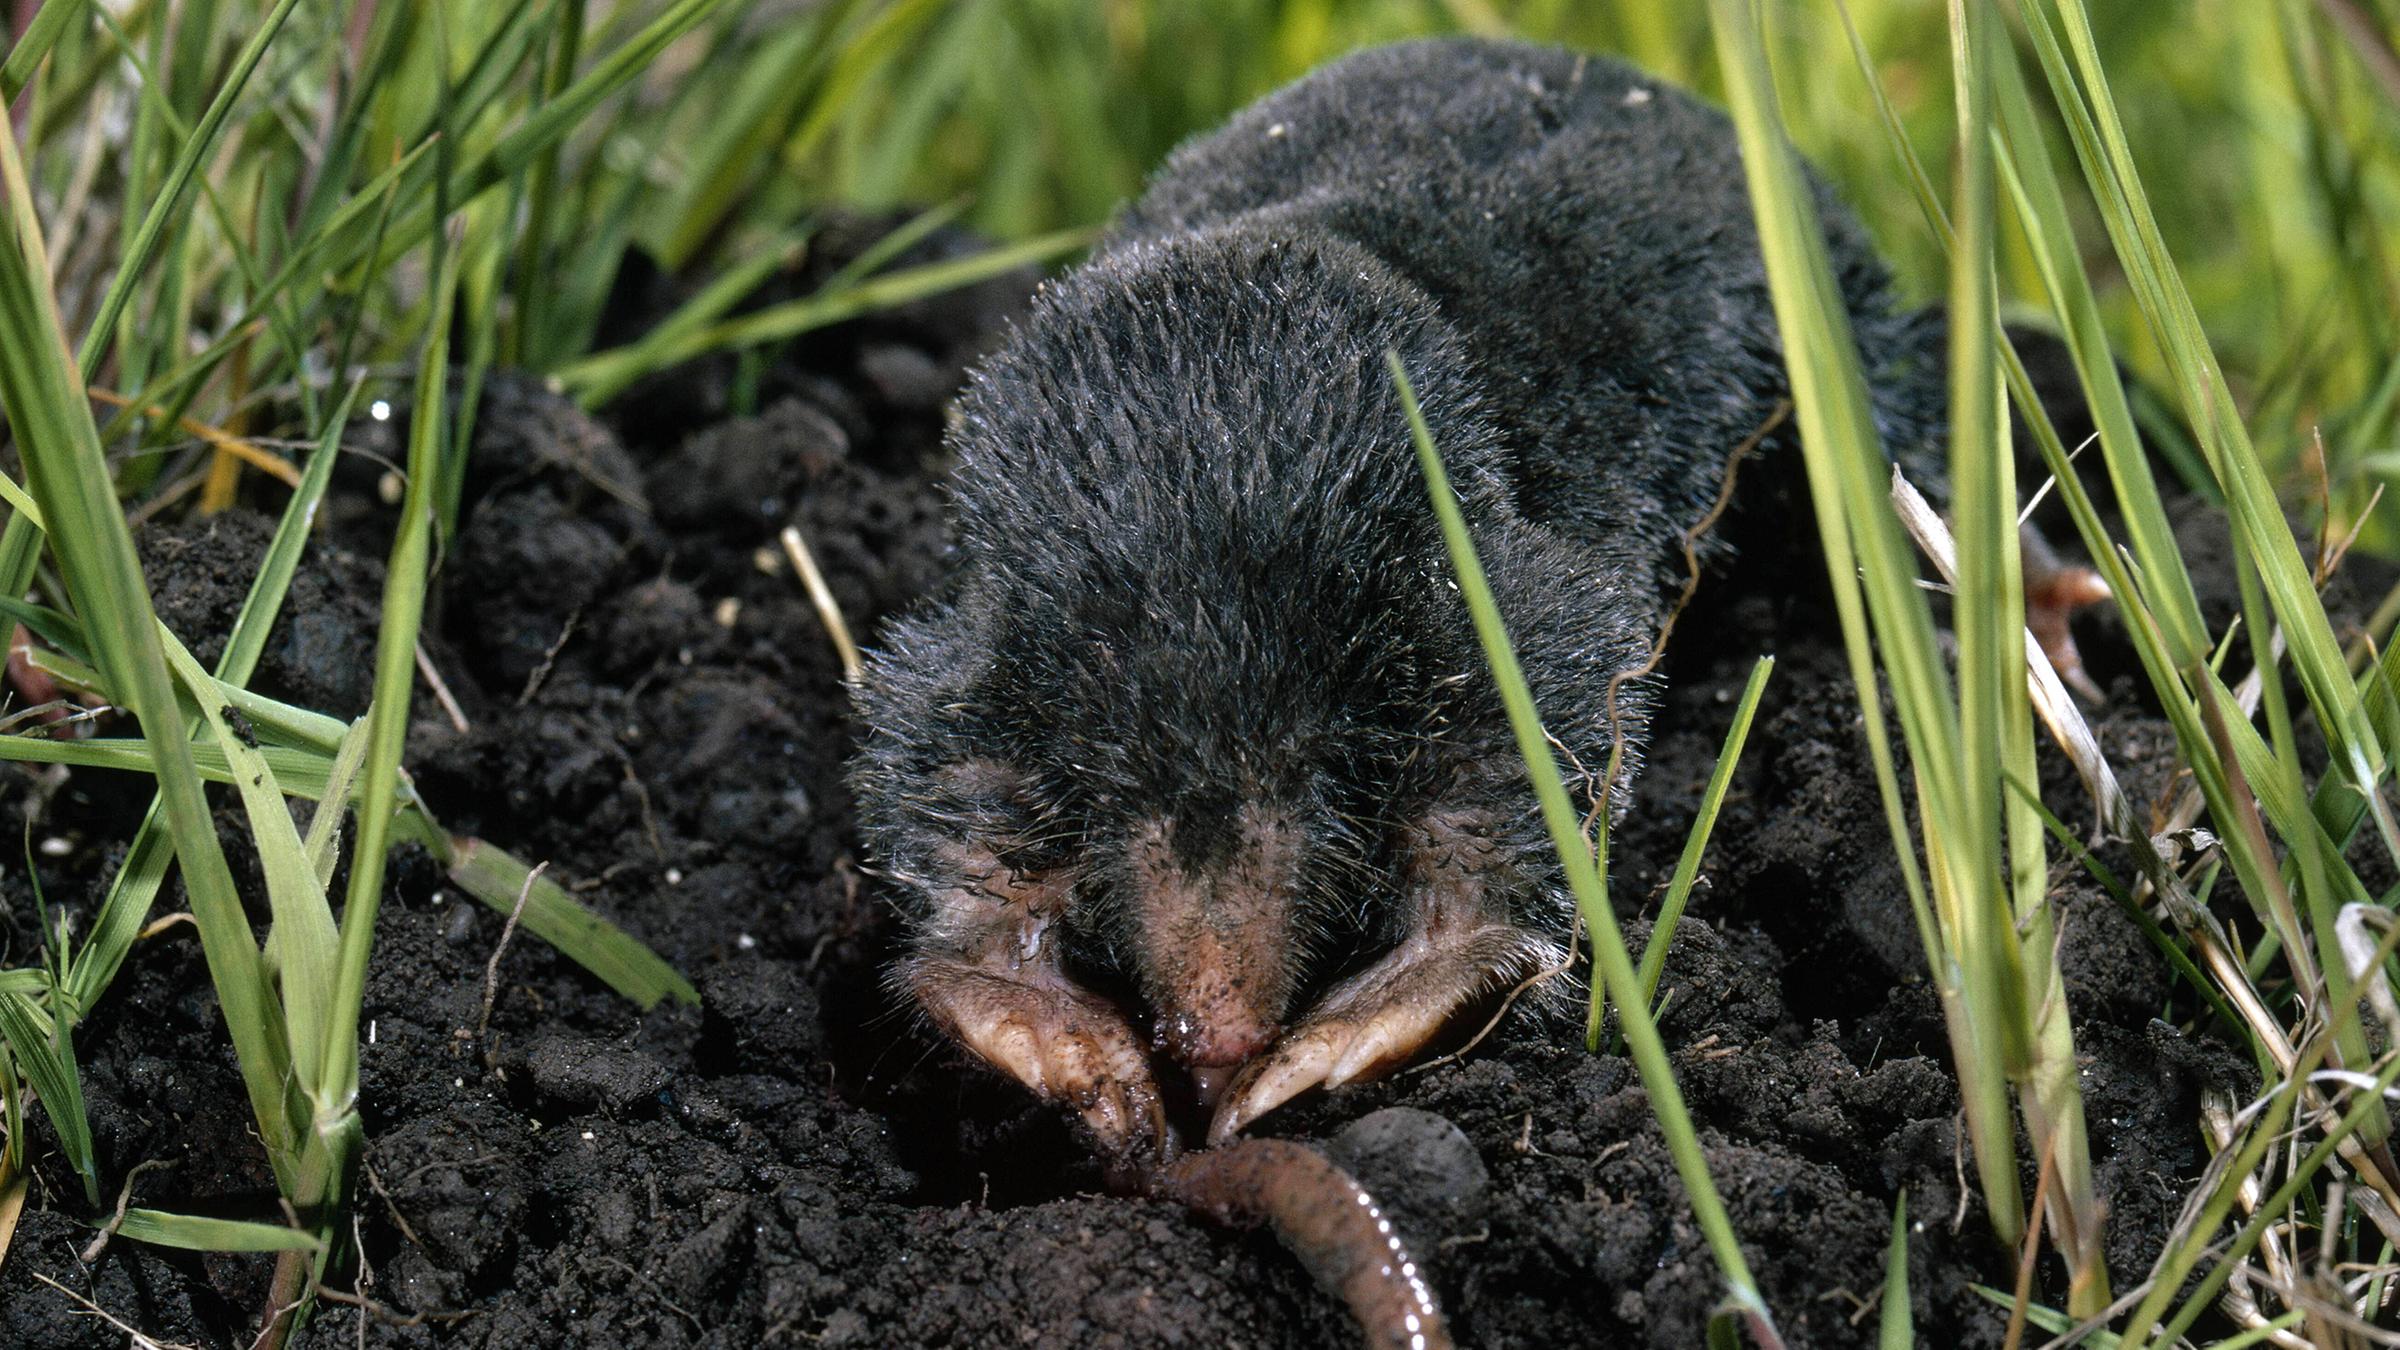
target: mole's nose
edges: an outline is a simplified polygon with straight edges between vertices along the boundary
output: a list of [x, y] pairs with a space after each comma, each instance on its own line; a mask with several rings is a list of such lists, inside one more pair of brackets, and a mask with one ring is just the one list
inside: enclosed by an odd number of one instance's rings
[[1244, 1064], [1271, 1044], [1278, 1030], [1232, 999], [1206, 1010], [1170, 1009], [1160, 1012], [1156, 1034], [1158, 1047], [1189, 1069], [1225, 1068]]
[[1249, 1062], [1272, 1042], [1295, 987], [1300, 951], [1293, 925], [1299, 853], [1298, 831], [1284, 817], [1246, 806], [1233, 821], [1231, 850], [1198, 872], [1185, 865], [1170, 846], [1175, 827], [1161, 820], [1139, 833], [1129, 855], [1137, 933], [1133, 967], [1146, 1002], [1155, 1014], [1154, 1046], [1188, 1069], [1221, 1068]]

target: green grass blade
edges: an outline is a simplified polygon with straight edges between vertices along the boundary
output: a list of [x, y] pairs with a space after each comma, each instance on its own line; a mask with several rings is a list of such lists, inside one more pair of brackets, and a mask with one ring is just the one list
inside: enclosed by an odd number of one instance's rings
[[1987, 904], [1960, 943], [1981, 978], [1967, 993], [1980, 1014], [1995, 1015], [2033, 1147], [2052, 1161], [2048, 1228], [2069, 1269], [2068, 1308], [2077, 1317], [2097, 1315], [2112, 1302], [2102, 1234], [2103, 1207], [2094, 1185], [2074, 1044], [2048, 899], [2047, 841], [2037, 814], [2003, 788], [2008, 777], [2031, 782], [2036, 772], [2024, 633], [2025, 586], [2018, 546], [2018, 495], [2000, 371], [1993, 115], [1993, 70], [2009, 53], [1996, 5], [1971, 3], [1951, 8], [1958, 144], [1951, 257], [1950, 430], [1959, 581], [1950, 616], [1958, 633], [1963, 801], [1949, 828], [1972, 821], [1979, 855], [1960, 860], [1981, 876], [2006, 877], [1997, 890], [1974, 889]]
[[[289, 747], [316, 751], [322, 757], [330, 757], [339, 747], [347, 726], [338, 718], [289, 705], [219, 679], [215, 685], [218, 697], [250, 719], [261, 738]], [[115, 702], [103, 677], [96, 671], [54, 651], [36, 650], [27, 653], [30, 664], [67, 688], [91, 692], [106, 701]], [[161, 627], [162, 641], [172, 645], [178, 641]]]
[[[2015, 923], [2027, 870], [2010, 859], [2026, 852], [2004, 827], [2020, 814], [1999, 790], [2004, 773], [2031, 773], [2030, 746], [2016, 738], [2024, 705], [2022, 583], [2017, 552], [2014, 480], [1993, 349], [1998, 304], [1993, 259], [1995, 230], [1989, 136], [1992, 6], [1968, 3], [1950, 8], [1957, 127], [1949, 279], [1949, 451], [1958, 578], [1951, 616], [1958, 643], [1959, 771], [1953, 800], [1919, 798], [1929, 849], [1951, 896], [1944, 944], [1959, 967], [1971, 1060], [1956, 1065], [1963, 1084], [1987, 1079], [1995, 1065], [2019, 1079], [2035, 1069], [2029, 970]], [[1990, 1192], [1996, 1168], [2014, 1166], [2013, 1141], [1986, 1137], [1996, 1122], [1990, 1115], [1971, 1121], [1982, 1184]], [[2034, 841], [2031, 909], [2040, 912], [2042, 883], [2037, 831]], [[2045, 1133], [2029, 1118], [2035, 1148], [2043, 1147]], [[2003, 1225], [2003, 1243], [2017, 1237]]]
[[1878, 1350], [1912, 1350], [1916, 1346], [1908, 1274], [1907, 1196], [1904, 1190], [1896, 1199], [1886, 1257], [1886, 1274], [1881, 1296], [1878, 1330]]
[[31, 997], [14, 989], [0, 990], [0, 1038], [4, 1038], [9, 1052], [37, 1093], [70, 1164], [82, 1180], [87, 1203], [98, 1205], [99, 1193], [94, 1148], [68, 1023], [45, 1016]]
[[1771, 656], [1757, 660], [1739, 701], [1718, 758], [1641, 959], [1636, 978], [1645, 1006], [1653, 1006], [1671, 941], [1699, 871], [1714, 824], [1740, 758], [1752, 722], [1775, 663]]
[[[2058, 1309], [2039, 1304], [2028, 1304], [2024, 1310], [2026, 1323], [2053, 1336], [2064, 1338], [2079, 1325], [2073, 1317]], [[1969, 1289], [2000, 1309], [2014, 1313], [2018, 1301], [2012, 1293], [1981, 1284], [1969, 1284]], [[2117, 1350], [2125, 1342], [2104, 1330], [2097, 1330], [2073, 1344], [2090, 1347], [2094, 1350]]]
[[104, 294], [77, 360], [84, 379], [93, 378], [108, 340], [169, 226], [184, 220], [183, 194], [202, 164], [216, 146], [216, 138], [270, 43], [299, 0], [278, 0], [274, 8], [262, 17], [153, 199], [128, 248], [123, 263]]
[[45, 606], [0, 595], [0, 618], [24, 626], [32, 634], [51, 646], [68, 653], [82, 654], [87, 650], [82, 625], [70, 614]]
[[321, 805], [312, 817], [303, 849], [322, 886], [330, 887], [338, 861], [341, 825], [368, 747], [367, 719], [361, 718], [344, 735], [326, 777], [325, 788], [319, 799]]
[[[1810, 490], [1889, 829], [1945, 1011], [1984, 1194], [1996, 1232], [2009, 1243], [2022, 1231], [2024, 1211], [2014, 1159], [2005, 1062], [1985, 1048], [1999, 1041], [1990, 1010], [1970, 1006], [1961, 983], [1965, 975], [1946, 945], [1973, 906], [1957, 885], [1994, 886], [1998, 876], [1953, 872], [1941, 845], [1974, 832], [1953, 818], [1964, 798], [1959, 783], [1958, 713], [1948, 688], [1910, 550], [1887, 498], [1888, 463], [1875, 430], [1864, 376], [1821, 230], [1779, 126], [1757, 6], [1750, 0], [1711, 0], [1712, 28], [1746, 168], [1758, 233], [1789, 371]], [[1891, 746], [1882, 722], [1869, 619], [1911, 754], [1934, 886], [1930, 894], [1918, 866]]]
[[445, 239], [435, 247], [431, 292], [434, 302], [419, 368], [407, 459], [407, 482], [387, 567], [361, 786], [356, 847], [341, 921], [337, 981], [320, 1080], [325, 1107], [346, 1116], [354, 1111], [358, 1057], [357, 1025], [388, 858], [391, 828], [398, 802], [402, 759], [415, 674], [415, 651], [423, 614], [442, 464], [451, 316], [457, 292], [457, 244]]
[[78, 0], [49, 0], [41, 5], [0, 66], [0, 103], [13, 103], [71, 23], [82, 16], [83, 4]]
[[280, 992], [293, 1068], [302, 1092], [314, 1097], [315, 1074], [323, 1058], [338, 937], [325, 890], [307, 856], [280, 784], [260, 749], [232, 733], [216, 696], [216, 682], [180, 644], [172, 644], [168, 659], [195, 705], [202, 724], [225, 759], [246, 815], [265, 884], [272, 919], [265, 952]]
[[112, 1228], [118, 1236], [158, 1246], [204, 1252], [241, 1252], [316, 1251], [322, 1246], [318, 1236], [305, 1230], [281, 1225], [177, 1214], [142, 1208], [128, 1208]]
[[[0, 760], [67, 765], [157, 776], [158, 757], [151, 742], [142, 739], [102, 738], [74, 741], [30, 735], [0, 736]], [[274, 770], [277, 782], [291, 795], [314, 800], [324, 792], [330, 761], [323, 753], [263, 745], [258, 752]], [[209, 782], [231, 784], [235, 777], [221, 750], [213, 744], [197, 744], [186, 749], [198, 775]]]
[[531, 868], [514, 856], [482, 840], [435, 834], [415, 836], [443, 857], [452, 880], [489, 907], [502, 914], [515, 913], [520, 894], [526, 897], [520, 925], [575, 961], [619, 993], [646, 1009], [669, 997], [684, 1005], [698, 1005], [697, 991], [681, 974], [641, 943], [576, 902], [546, 874], [525, 891]]
[[1023, 266], [1049, 261], [1090, 244], [1094, 232], [1080, 229], [1055, 233], [1017, 244], [998, 247], [964, 258], [930, 263], [883, 275], [840, 290], [829, 290], [705, 326], [672, 341], [638, 344], [592, 354], [559, 368], [554, 375], [587, 408], [601, 405], [647, 374], [716, 351], [781, 341], [861, 315], [969, 285]]
[[1709, 1171], [1670, 1064], [1598, 876], [1594, 856], [1566, 790], [1440, 458], [1397, 353], [1387, 353], [1387, 362], [1404, 408], [1461, 593], [1465, 598], [1548, 828], [1591, 939], [1594, 964], [1599, 967], [1642, 1082], [1697, 1221], [1727, 1283], [1730, 1300], [1748, 1316], [1772, 1324]]

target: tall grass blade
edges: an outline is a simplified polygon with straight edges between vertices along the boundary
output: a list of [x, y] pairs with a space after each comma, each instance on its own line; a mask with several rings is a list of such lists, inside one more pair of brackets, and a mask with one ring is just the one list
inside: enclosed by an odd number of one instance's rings
[[966, 286], [1024, 266], [1045, 262], [1090, 244], [1094, 232], [1080, 229], [1060, 232], [966, 257], [920, 265], [702, 326], [670, 340], [640, 343], [587, 356], [557, 369], [555, 376], [586, 407], [600, 406], [649, 373], [716, 351], [781, 341], [867, 313]]
[[1645, 947], [1636, 977], [1645, 1006], [1653, 1006], [1672, 938], [1695, 883], [1715, 821], [1738, 764], [1755, 714], [1774, 666], [1773, 657], [1759, 657], [1747, 681], [1697, 813]]
[[1467, 604], [1552, 839], [1591, 940], [1594, 964], [1599, 968], [1644, 1087], [1695, 1216], [1728, 1287], [1729, 1301], [1772, 1336], [1773, 1324], [1713, 1182], [1673, 1072], [1598, 875], [1593, 852], [1565, 788], [1525, 680], [1407, 374], [1396, 353], [1387, 353], [1387, 363], [1407, 416], [1459, 587]]
[[415, 652], [424, 606], [443, 454], [451, 318], [457, 290], [457, 241], [445, 238], [435, 247], [432, 286], [434, 302], [418, 372], [400, 517], [389, 557], [375, 659], [375, 674], [359, 800], [357, 842], [342, 916], [336, 985], [320, 1080], [325, 1105], [353, 1120], [358, 1056], [358, 1020], [399, 796], [402, 760], [415, 674]]
[[[1999, 339], [1992, 69], [2008, 52], [1995, 5], [1980, 0], [1954, 0], [1951, 9], [1957, 144], [1951, 257], [1949, 423], [1959, 585], [1950, 616], [1958, 634], [1963, 798], [1946, 827], [1974, 845], [1959, 855], [1966, 922], [1952, 940], [1974, 973], [1966, 994], [1976, 1022], [1998, 1021], [1999, 1035], [1977, 1037], [2004, 1053], [2035, 1151], [2050, 1159], [2054, 1196], [2043, 1212], [2070, 1273], [2069, 1312], [2091, 1317], [2111, 1302], [2070, 1020], [2055, 952], [2044, 833], [2037, 813], [2002, 788], [2008, 778], [2031, 782], [2036, 774], [2024, 635], [2025, 586], [2018, 546], [2018, 496], [1995, 343]], [[2007, 883], [1995, 891], [1981, 882], [2001, 876]]]
[[[2033, 1064], [2026, 962], [2013, 919], [2022, 898], [2018, 883], [2024, 872], [2007, 857], [2022, 840], [2004, 837], [2000, 784], [2006, 772], [2031, 775], [2030, 744], [2015, 737], [2024, 709], [2022, 582], [2016, 544], [2014, 483], [1993, 355], [1997, 306], [1988, 125], [1991, 7], [1973, 0], [1953, 0], [1950, 10], [1957, 125], [1952, 216], [1955, 244], [1950, 253], [1949, 432], [1959, 579], [1950, 617], [1958, 639], [1959, 737], [1958, 796], [1950, 803], [1920, 799], [1939, 895], [1949, 892], [1942, 942], [1960, 969], [1961, 999], [1976, 1060], [2021, 1077]], [[1987, 1192], [1994, 1165], [2014, 1166], [2012, 1143], [1975, 1139]], [[2034, 853], [2032, 908], [2039, 910], [2042, 879], [2037, 834]], [[2043, 1131], [2035, 1130], [2032, 1146], [2044, 1149]], [[1988, 1118], [1971, 1122], [1980, 1132], [1994, 1123]], [[1989, 1073], [1959, 1064], [1960, 1075]]]
[[[1722, 0], [1713, 9], [1801, 424], [1810, 481], [1893, 838], [1906, 870], [1915, 850], [1879, 721], [1866, 622], [1870, 619], [1911, 753], [1930, 890], [1906, 873], [1952, 1042], [1982, 1187], [2001, 1241], [2016, 1244], [2024, 1222], [2007, 1101], [2011, 1081], [2056, 1189], [2044, 1213], [2070, 1268], [2070, 1307], [2085, 1316], [2109, 1303], [2068, 1012], [2053, 954], [2042, 814], [2002, 785], [2033, 778], [2032, 714], [2028, 704], [2014, 477], [2001, 392], [2004, 382], [2025, 385], [2021, 363], [2003, 347], [1997, 317], [1995, 162], [1990, 133], [1996, 67], [2006, 55], [1992, 6], [1964, 1], [1951, 5], [1956, 165], [1952, 211], [1945, 215], [1923, 170], [1905, 153], [1924, 213], [1949, 252], [1951, 478], [1957, 527], [1958, 702], [1950, 706], [1939, 655], [1924, 638], [1930, 615], [1913, 593], [1914, 560], [1892, 549], [1888, 504], [1868, 484], [1884, 457], [1865, 404], [1864, 379], [1814, 217], [1782, 142], [1753, 7]], [[1851, 28], [1852, 51], [1867, 68], [1864, 44]]]
[[260, 20], [211, 103], [189, 137], [151, 202], [99, 307], [79, 355], [78, 366], [87, 381], [95, 375], [110, 332], [115, 329], [136, 284], [147, 269], [167, 228], [184, 220], [183, 194], [215, 146], [216, 138], [267, 48], [299, 0], [277, 0], [273, 9]]
[[[1964, 798], [1959, 787], [1958, 713], [1943, 675], [1928, 609], [1918, 591], [1914, 562], [1882, 488], [1887, 469], [1848, 320], [1822, 235], [1775, 115], [1758, 8], [1748, 0], [1711, 0], [1712, 25], [1748, 176], [1757, 227], [1789, 370], [1812, 499], [1889, 828], [1948, 1025], [1983, 1194], [2002, 1243], [2013, 1245], [2025, 1224], [2008, 1107], [2007, 1060], [1986, 1048], [2000, 1043], [1994, 1009], [1971, 1010], [1961, 983], [1965, 975], [1941, 935], [1961, 932], [1959, 877], [1987, 889], [1998, 886], [1999, 874], [1954, 871], [1942, 841], [1975, 837], [1973, 828], [1951, 818]], [[1873, 648], [1880, 645], [1915, 774], [1934, 886], [1930, 894], [1920, 870], [1878, 692]]]
[[0, 66], [0, 103], [13, 103], [72, 22], [82, 17], [83, 5], [76, 0], [45, 1], [34, 14]]

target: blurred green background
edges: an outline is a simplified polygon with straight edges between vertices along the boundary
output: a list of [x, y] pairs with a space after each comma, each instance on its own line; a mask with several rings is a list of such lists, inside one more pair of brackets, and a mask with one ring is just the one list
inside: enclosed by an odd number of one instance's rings
[[[792, 95], [796, 121], [780, 159], [751, 186], [750, 218], [777, 218], [827, 198], [875, 209], [964, 198], [968, 223], [1005, 239], [1104, 219], [1171, 147], [1253, 97], [1355, 46], [1461, 30], [1512, 34], [1618, 54], [1716, 98], [1719, 87], [1703, 6], [1642, 0], [1199, 0], [1181, 4], [1127, 0], [904, 0], [840, 15], [844, 49], [874, 60], [846, 63], [848, 87], [830, 105]], [[2400, 29], [2400, 0], [2125, 0], [2093, 7], [2099, 42], [2160, 222], [2263, 449], [2278, 466], [2296, 465], [2321, 430], [2335, 478], [2353, 507], [2363, 505], [2371, 476], [2400, 471], [2393, 432], [2400, 247], [2400, 89], [2382, 84], [2342, 20], [2389, 58]], [[1770, 4], [1771, 48], [1794, 136], [1880, 238], [1912, 300], [1937, 294], [1943, 265], [1878, 117], [1833, 0]], [[1918, 153], [1940, 176], [1952, 123], [1945, 5], [1939, 0], [1851, 0], [1850, 13]], [[2125, 360], [2146, 375], [2157, 365], [2097, 224], [2083, 236]], [[792, 63], [759, 62], [729, 96], [734, 103], [790, 89], [810, 47], [763, 6], [749, 17], [761, 52], [789, 43]], [[2038, 280], [2020, 245], [2008, 239], [2003, 288], [2019, 304], [2038, 301]], [[660, 219], [690, 220], [674, 203], [661, 203]], [[655, 239], [672, 262], [683, 250]], [[2072, 162], [2063, 133], [2053, 149]]]
[[[1441, 32], [1512, 34], [1617, 54], [1715, 98], [1721, 89], [1703, 5], [1662, 0], [437, 0], [157, 0], [97, 7], [51, 0], [53, 58], [16, 101], [69, 332], [83, 332], [134, 241], [132, 235], [237, 51], [272, 18], [289, 20], [240, 96], [190, 209], [174, 212], [99, 372], [110, 386], [219, 423], [339, 349], [378, 369], [410, 362], [430, 313], [423, 248], [437, 220], [462, 225], [466, 358], [557, 374], [590, 403], [680, 355], [659, 345], [592, 358], [629, 242], [692, 285], [725, 282], [686, 326], [704, 329], [790, 258], [828, 208], [953, 211], [986, 236], [1020, 242], [1102, 222], [1174, 145], [1264, 92], [1360, 45]], [[2151, 203], [2261, 448], [2279, 469], [2311, 468], [2318, 435], [2345, 516], [2400, 467], [2400, 0], [2115, 0], [2093, 7], [2097, 40]], [[1763, 0], [1786, 118], [1797, 140], [1880, 238], [1912, 301], [1934, 296], [1944, 267], [1833, 0]], [[1950, 160], [1950, 65], [1944, 0], [1848, 0], [1865, 51], [1917, 154], [1940, 180]], [[2162, 369], [2087, 203], [2078, 203], [2080, 234], [2124, 360], [2155, 385]], [[2003, 289], [2014, 303], [2044, 307], [2022, 243], [2003, 237]], [[690, 346], [758, 346], [822, 312], [764, 331], [706, 332]], [[552, 123], [548, 103], [572, 85], [592, 96]], [[2314, 473], [2286, 473], [2301, 507], [2320, 497]], [[288, 300], [260, 281], [299, 262]], [[360, 266], [381, 218], [389, 191], [391, 236]], [[225, 340], [280, 307], [276, 331]], [[1023, 255], [1055, 257], [1076, 241], [1052, 237]], [[2073, 152], [2055, 126], [2053, 156], [2070, 165]], [[2400, 552], [2397, 528], [2368, 543]], [[956, 282], [918, 274], [891, 287]]]

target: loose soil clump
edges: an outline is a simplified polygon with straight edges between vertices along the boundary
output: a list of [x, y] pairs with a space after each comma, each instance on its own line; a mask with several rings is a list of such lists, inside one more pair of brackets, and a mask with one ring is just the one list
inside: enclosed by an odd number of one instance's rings
[[[463, 527], [444, 560], [425, 648], [457, 711], [420, 686], [408, 764], [443, 822], [536, 861], [695, 980], [703, 1005], [640, 1012], [530, 937], [510, 944], [483, 1035], [484, 972], [504, 925], [412, 848], [396, 857], [366, 1003], [361, 1107], [370, 1140], [355, 1221], [365, 1264], [336, 1276], [373, 1306], [326, 1302], [301, 1343], [418, 1346], [1070, 1345], [1311, 1347], [1354, 1340], [1347, 1314], [1267, 1234], [1226, 1231], [1169, 1202], [1114, 1197], [1065, 1120], [932, 1036], [882, 985], [896, 926], [857, 849], [842, 771], [856, 732], [826, 631], [774, 544], [796, 524], [861, 635], [941, 579], [944, 402], [1029, 289], [1022, 275], [815, 335], [762, 366], [710, 361], [639, 387], [598, 420], [527, 380], [496, 376], [484, 395]], [[1908, 1194], [1912, 1298], [1922, 1344], [1997, 1346], [2005, 1318], [1967, 1285], [2012, 1281], [1971, 1190], [1945, 1036], [1895, 867], [1816, 556], [1768, 539], [1708, 580], [1673, 652], [1650, 759], [1612, 853], [1615, 902], [1637, 944], [1682, 842], [1751, 660], [1772, 651], [1780, 663], [1667, 970], [1663, 1034], [1764, 1295], [1794, 1347], [1870, 1345], [1893, 1203]], [[1694, 1345], [1721, 1289], [1630, 1063], [1580, 1048], [1578, 1009], [1522, 1007], [1469, 1056], [1278, 1111], [1257, 1132], [1320, 1143], [1375, 1194], [1423, 1261], [1462, 1345]], [[78, 1040], [104, 1177], [150, 1207], [272, 1217], [273, 1192], [194, 938], [183, 926], [142, 943]], [[2239, 1057], [2152, 1020], [2169, 998], [2166, 967], [2095, 886], [2060, 868], [2066, 971], [2116, 1280], [2137, 1283], [2205, 1155], [2195, 1125], [2204, 1087], [2245, 1088]], [[0, 1343], [40, 1350], [122, 1345], [93, 1307], [163, 1341], [245, 1345], [266, 1292], [264, 1258], [196, 1256], [112, 1241], [93, 1261], [79, 1187], [40, 1134], [35, 1194], [0, 1273]], [[382, 462], [352, 456], [257, 682], [268, 693], [350, 716], [362, 711], [389, 510], [376, 490]], [[142, 779], [11, 766], [0, 777], [10, 814], [32, 822], [44, 895], [74, 923], [87, 919], [147, 797]], [[265, 542], [267, 517], [151, 526], [142, 541], [163, 614], [208, 660]], [[2138, 793], [2164, 780], [2169, 739], [2129, 678], [2117, 678], [2102, 735]], [[1, 933], [19, 963], [37, 947], [30, 887], [8, 868]], [[360, 429], [359, 449], [396, 453], [406, 412]], [[637, 283], [623, 297], [627, 332], [671, 296]], [[2103, 680], [2117, 645], [2102, 627], [2083, 639]], [[2053, 803], [2077, 803], [2071, 777], [2052, 765]]]

